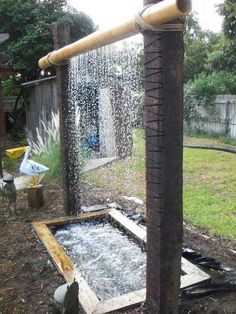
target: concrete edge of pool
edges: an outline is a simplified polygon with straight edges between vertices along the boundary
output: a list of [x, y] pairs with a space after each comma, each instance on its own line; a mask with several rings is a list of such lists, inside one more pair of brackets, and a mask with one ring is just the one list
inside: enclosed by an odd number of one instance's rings
[[[79, 215], [75, 217], [63, 217], [55, 219], [45, 220], [32, 223], [33, 227], [39, 238], [44, 245], [48, 253], [51, 257], [57, 269], [64, 277], [67, 283], [71, 283], [76, 279], [79, 284], [79, 301], [86, 314], [104, 314], [119, 310], [123, 310], [127, 308], [135, 306], [145, 301], [146, 297], [146, 289], [137, 290], [117, 297], [114, 297], [101, 302], [77, 269], [75, 273], [75, 267], [72, 261], [65, 251], [55, 238], [49, 228], [77, 222], [95, 220], [108, 217], [141, 243], [146, 244], [146, 231], [125, 216], [115, 208], [111, 208], [102, 211], [85, 213]], [[182, 264], [181, 288], [185, 288], [201, 282], [201, 283], [210, 280], [210, 276], [182, 257], [181, 265]]]

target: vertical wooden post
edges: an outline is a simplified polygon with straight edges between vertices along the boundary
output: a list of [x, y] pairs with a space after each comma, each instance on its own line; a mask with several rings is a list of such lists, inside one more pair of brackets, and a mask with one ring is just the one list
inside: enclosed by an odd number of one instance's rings
[[6, 136], [6, 131], [5, 118], [3, 102], [2, 91], [2, 86], [0, 81], [0, 138], [5, 138]]
[[0, 178], [3, 178], [3, 172], [2, 157], [2, 150], [0, 145]]
[[[6, 136], [6, 128], [5, 121], [4, 108], [3, 104], [2, 89], [1, 80], [0, 82], [0, 139], [5, 138]], [[2, 158], [2, 150], [0, 145], [0, 177], [3, 177], [3, 173]], [[0, 144], [1, 146], [1, 141]]]
[[[144, 116], [146, 143], [147, 221], [147, 301], [148, 313], [173, 314], [178, 312], [178, 297], [180, 284], [182, 239], [182, 161], [183, 139], [183, 99], [183, 57], [184, 49], [182, 32], [146, 31], [144, 35], [145, 89], [145, 107]], [[159, 1], [145, 0], [145, 4], [161, 2]]]
[[[66, 63], [59, 66], [58, 65], [56, 71], [58, 104], [60, 120], [60, 132], [61, 154], [62, 175], [62, 179], [64, 198], [64, 203], [66, 214], [71, 215], [76, 214], [81, 210], [80, 199], [80, 182], [79, 177], [80, 173], [79, 158], [79, 149], [76, 135], [77, 131], [75, 128], [75, 110], [71, 110], [69, 102], [68, 83], [69, 85], [68, 70], [68, 64]], [[69, 27], [63, 27], [55, 26], [53, 30], [54, 42], [54, 48], [58, 49], [70, 43], [70, 31]]]
[[27, 190], [28, 202], [28, 206], [32, 208], [38, 208], [36, 209], [43, 207], [44, 203], [43, 186], [41, 184], [34, 187], [28, 187]]

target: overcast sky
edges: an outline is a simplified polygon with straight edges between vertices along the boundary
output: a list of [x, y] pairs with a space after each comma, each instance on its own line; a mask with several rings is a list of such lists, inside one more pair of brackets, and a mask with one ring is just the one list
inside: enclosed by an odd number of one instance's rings
[[[68, 3], [79, 10], [84, 12], [90, 16], [93, 20], [99, 27], [101, 29], [110, 27], [115, 24], [118, 24], [127, 19], [133, 16], [142, 6], [143, 0], [68, 0]], [[221, 29], [222, 21], [221, 17], [217, 14], [215, 6], [220, 3], [224, 2], [224, 0], [192, 0], [193, 6], [193, 10], [197, 12], [201, 27], [204, 29], [209, 29], [218, 33]]]

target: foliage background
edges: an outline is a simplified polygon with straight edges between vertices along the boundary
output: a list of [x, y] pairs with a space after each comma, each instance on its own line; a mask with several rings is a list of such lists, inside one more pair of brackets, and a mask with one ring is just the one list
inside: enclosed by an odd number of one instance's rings
[[185, 45], [186, 49], [185, 54], [185, 84], [184, 107], [184, 115], [185, 121], [189, 124], [191, 120], [196, 120], [199, 118], [198, 111], [198, 107], [204, 106], [212, 114], [214, 110], [214, 99], [217, 94], [236, 94], [236, 8], [236, 4], [235, 0], [225, 0], [224, 3], [218, 6], [218, 11], [224, 18], [223, 28], [222, 33], [216, 34], [207, 30], [202, 30], [198, 21], [197, 15], [193, 12], [187, 19], [187, 29], [185, 35]]
[[10, 39], [0, 46], [0, 52], [8, 57], [5, 65], [14, 69], [20, 75], [21, 81], [29, 81], [38, 78], [40, 73], [37, 64], [37, 60], [53, 49], [52, 27], [54, 23], [61, 25], [70, 25], [73, 29], [72, 36], [72, 40], [79, 39], [94, 31], [96, 29], [94, 24], [90, 17], [67, 6], [66, 0], [42, 0], [44, 1], [31, 0], [27, 1], [23, 0], [0, 0], [0, 32], [10, 34]]

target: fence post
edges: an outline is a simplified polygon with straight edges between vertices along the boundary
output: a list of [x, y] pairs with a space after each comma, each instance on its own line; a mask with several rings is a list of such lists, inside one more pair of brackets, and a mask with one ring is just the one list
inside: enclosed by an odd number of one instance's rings
[[226, 109], [225, 124], [225, 132], [226, 136], [230, 136], [230, 101], [227, 101], [226, 104]]
[[[80, 183], [79, 176], [80, 172], [79, 157], [79, 150], [76, 136], [75, 135], [75, 111], [69, 109], [69, 101], [68, 86], [69, 82], [68, 71], [68, 63], [58, 66], [56, 70], [57, 88], [58, 104], [60, 119], [60, 132], [61, 154], [62, 179], [64, 198], [64, 203], [66, 214], [71, 215], [76, 214], [81, 210], [80, 197]], [[54, 43], [54, 48], [58, 49], [70, 43], [70, 27], [60, 27], [55, 25], [53, 29]]]
[[[183, 136], [183, 57], [184, 51], [182, 31], [171, 32], [147, 31], [144, 34], [145, 93], [145, 100], [144, 117], [146, 144], [146, 181], [147, 231], [147, 313], [174, 314], [178, 312], [179, 295], [181, 268], [182, 238], [182, 227], [183, 223], [182, 208], [182, 170]], [[161, 1], [146, 0], [144, 4], [156, 3]]]

